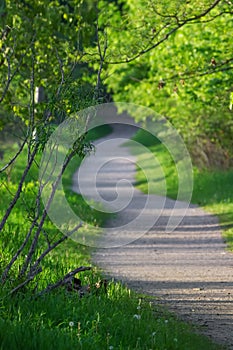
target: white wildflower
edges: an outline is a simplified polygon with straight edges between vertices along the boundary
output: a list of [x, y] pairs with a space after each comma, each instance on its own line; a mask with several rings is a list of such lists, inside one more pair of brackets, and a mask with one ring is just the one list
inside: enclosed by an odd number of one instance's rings
[[74, 322], [72, 321], [70, 321], [69, 324], [70, 327], [73, 327], [74, 326]]

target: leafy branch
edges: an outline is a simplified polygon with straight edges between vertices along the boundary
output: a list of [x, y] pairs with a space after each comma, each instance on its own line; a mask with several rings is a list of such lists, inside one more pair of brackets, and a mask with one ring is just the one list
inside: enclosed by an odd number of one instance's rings
[[[145, 48], [146, 49], [141, 50], [133, 56], [125, 59], [115, 60], [107, 60], [106, 63], [111, 65], [115, 65], [125, 63], [129, 63], [134, 61], [138, 58], [153, 50], [159, 46], [166, 41], [167, 41], [170, 36], [171, 36], [180, 29], [186, 25], [190, 23], [194, 23], [198, 20], [204, 17], [208, 14], [215, 8], [219, 5], [218, 4], [223, 0], [215, 0], [211, 5], [200, 13], [184, 19], [180, 19], [175, 15], [164, 15], [159, 12], [155, 9], [155, 13], [161, 17], [164, 17], [170, 19], [175, 19], [176, 24], [174, 28], [170, 29], [161, 39]], [[165, 29], [171, 27], [173, 23], [173, 21], [171, 21], [166, 23], [162, 29]]]

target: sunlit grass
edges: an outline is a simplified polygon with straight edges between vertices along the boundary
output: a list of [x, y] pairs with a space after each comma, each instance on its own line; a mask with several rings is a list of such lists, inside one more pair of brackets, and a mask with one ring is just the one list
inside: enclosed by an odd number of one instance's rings
[[[83, 349], [88, 350], [117, 349], [128, 350], [142, 349], [165, 350], [163, 349], [191, 350], [208, 349], [212, 350], [221, 348], [212, 343], [207, 339], [191, 332], [190, 326], [180, 322], [163, 311], [150, 300], [133, 293], [128, 289], [117, 283], [110, 281], [106, 295], [103, 291], [98, 295], [92, 293], [80, 299], [76, 293], [69, 293], [62, 290], [36, 298], [29, 294], [24, 294], [11, 298], [2, 295], [0, 326], [0, 333], [1, 349], [17, 350], [22, 348], [40, 350], [56, 348], [57, 349]], [[83, 279], [87, 283], [97, 278], [90, 273]]]
[[[193, 166], [193, 185], [192, 202], [203, 207], [208, 211], [217, 215], [223, 231], [223, 235], [227, 242], [229, 249], [233, 251], [233, 171], [232, 169], [224, 171], [218, 170], [200, 170]], [[148, 137], [147, 133], [143, 131], [139, 131], [134, 139], [148, 146], [150, 150], [159, 161], [166, 181], [167, 196], [174, 199], [177, 199], [178, 183], [177, 170], [174, 162], [165, 147], [155, 138], [153, 140], [150, 136], [150, 141], [148, 144]], [[163, 187], [164, 178], [160, 177], [161, 171], [157, 175], [155, 166], [151, 171], [151, 162], [147, 160], [147, 154], [142, 154], [138, 157], [142, 163], [144, 162], [145, 168], [138, 170], [136, 175], [137, 187], [144, 192], [147, 193], [148, 189], [148, 184], [147, 179], [143, 170], [148, 172], [149, 178], [153, 179], [150, 186], [151, 193], [160, 194]]]

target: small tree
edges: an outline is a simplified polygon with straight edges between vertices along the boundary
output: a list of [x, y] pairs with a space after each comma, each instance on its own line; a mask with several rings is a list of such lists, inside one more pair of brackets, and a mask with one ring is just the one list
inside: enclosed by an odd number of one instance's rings
[[[1, 113], [7, 113], [9, 120], [20, 120], [22, 131], [18, 136], [19, 149], [1, 170], [2, 184], [11, 195], [5, 213], [0, 222], [0, 231], [3, 231], [16, 206], [21, 203], [29, 181], [33, 167], [37, 167], [40, 156], [54, 128], [69, 115], [88, 106], [98, 103], [100, 86], [100, 77], [102, 66], [102, 58], [100, 58], [96, 76], [93, 70], [90, 75], [83, 49], [87, 40], [90, 46], [95, 44], [93, 38], [97, 33], [86, 30], [82, 15], [85, 5], [80, 1], [73, 1], [71, 7], [68, 1], [62, 5], [57, 1], [38, 1], [35, 5], [33, 1], [22, 2], [6, 1], [1, 10], [2, 31], [1, 36], [1, 88], [0, 93]], [[81, 227], [81, 222], [65, 235], [49, 235], [46, 229], [47, 211], [55, 193], [57, 185], [72, 158], [77, 153], [83, 157], [88, 150], [87, 143], [82, 134], [76, 133], [77, 140], [67, 156], [49, 199], [47, 206], [43, 207], [41, 197], [43, 189], [34, 179], [35, 188], [31, 191], [30, 204], [27, 208], [27, 231], [17, 250], [9, 260], [2, 272], [2, 284], [6, 283], [11, 270], [18, 261], [16, 282], [12, 291], [17, 291], [36, 277], [42, 270], [41, 264], [43, 259], [55, 248]], [[4, 174], [13, 166], [15, 161], [21, 156], [22, 152], [27, 152], [27, 160], [16, 188], [13, 189]], [[97, 16], [95, 11], [88, 11], [89, 20], [95, 22]], [[7, 118], [2, 124], [2, 128], [8, 128], [9, 124]], [[41, 236], [47, 241], [47, 245], [41, 245]], [[75, 272], [86, 270], [82, 267]], [[96, 6], [93, 1], [91, 8]], [[68, 277], [72, 276], [71, 272]]]

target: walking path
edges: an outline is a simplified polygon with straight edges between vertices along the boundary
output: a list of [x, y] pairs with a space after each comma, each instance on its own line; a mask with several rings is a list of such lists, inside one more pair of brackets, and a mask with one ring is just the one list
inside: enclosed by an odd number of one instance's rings
[[[113, 248], [98, 248], [93, 255], [94, 262], [102, 268], [105, 273], [122, 281], [134, 290], [158, 297], [158, 303], [165, 305], [184, 320], [189, 321], [198, 326], [201, 332], [209, 336], [217, 342], [228, 345], [229, 349], [233, 349], [233, 254], [226, 251], [226, 247], [222, 239], [217, 218], [194, 205], [190, 206], [179, 226], [171, 233], [166, 233], [166, 226], [175, 201], [150, 194], [150, 198], [154, 204], [154, 211], [150, 205], [146, 214], [149, 218], [157, 215], [165, 201], [164, 207], [159, 218], [152, 228], [146, 233], [141, 235], [144, 229], [137, 223], [134, 230], [129, 232], [125, 229], [121, 229], [122, 225], [138, 216], [142, 210], [147, 196], [135, 189], [132, 200], [118, 215], [109, 221], [109, 229], [106, 229], [99, 243], [100, 246], [117, 246]], [[131, 193], [135, 172], [135, 159], [130, 153], [128, 148], [123, 146], [124, 138], [130, 138], [135, 130], [131, 127], [116, 125], [112, 134], [98, 141], [98, 143], [116, 138], [114, 145], [114, 154], [120, 154], [119, 158], [111, 161], [112, 153], [108, 147], [100, 154], [91, 157], [101, 158], [102, 164], [108, 164], [100, 170], [97, 180], [96, 186], [105, 201], [115, 201], [117, 184], [118, 195]], [[85, 169], [86, 179], [86, 186], [89, 187], [88, 180], [94, 170], [93, 159]], [[127, 179], [127, 182], [123, 181], [117, 182], [121, 179]], [[181, 215], [178, 211], [176, 215]], [[89, 192], [87, 196], [91, 197]], [[130, 242], [129, 244], [121, 245]]]

